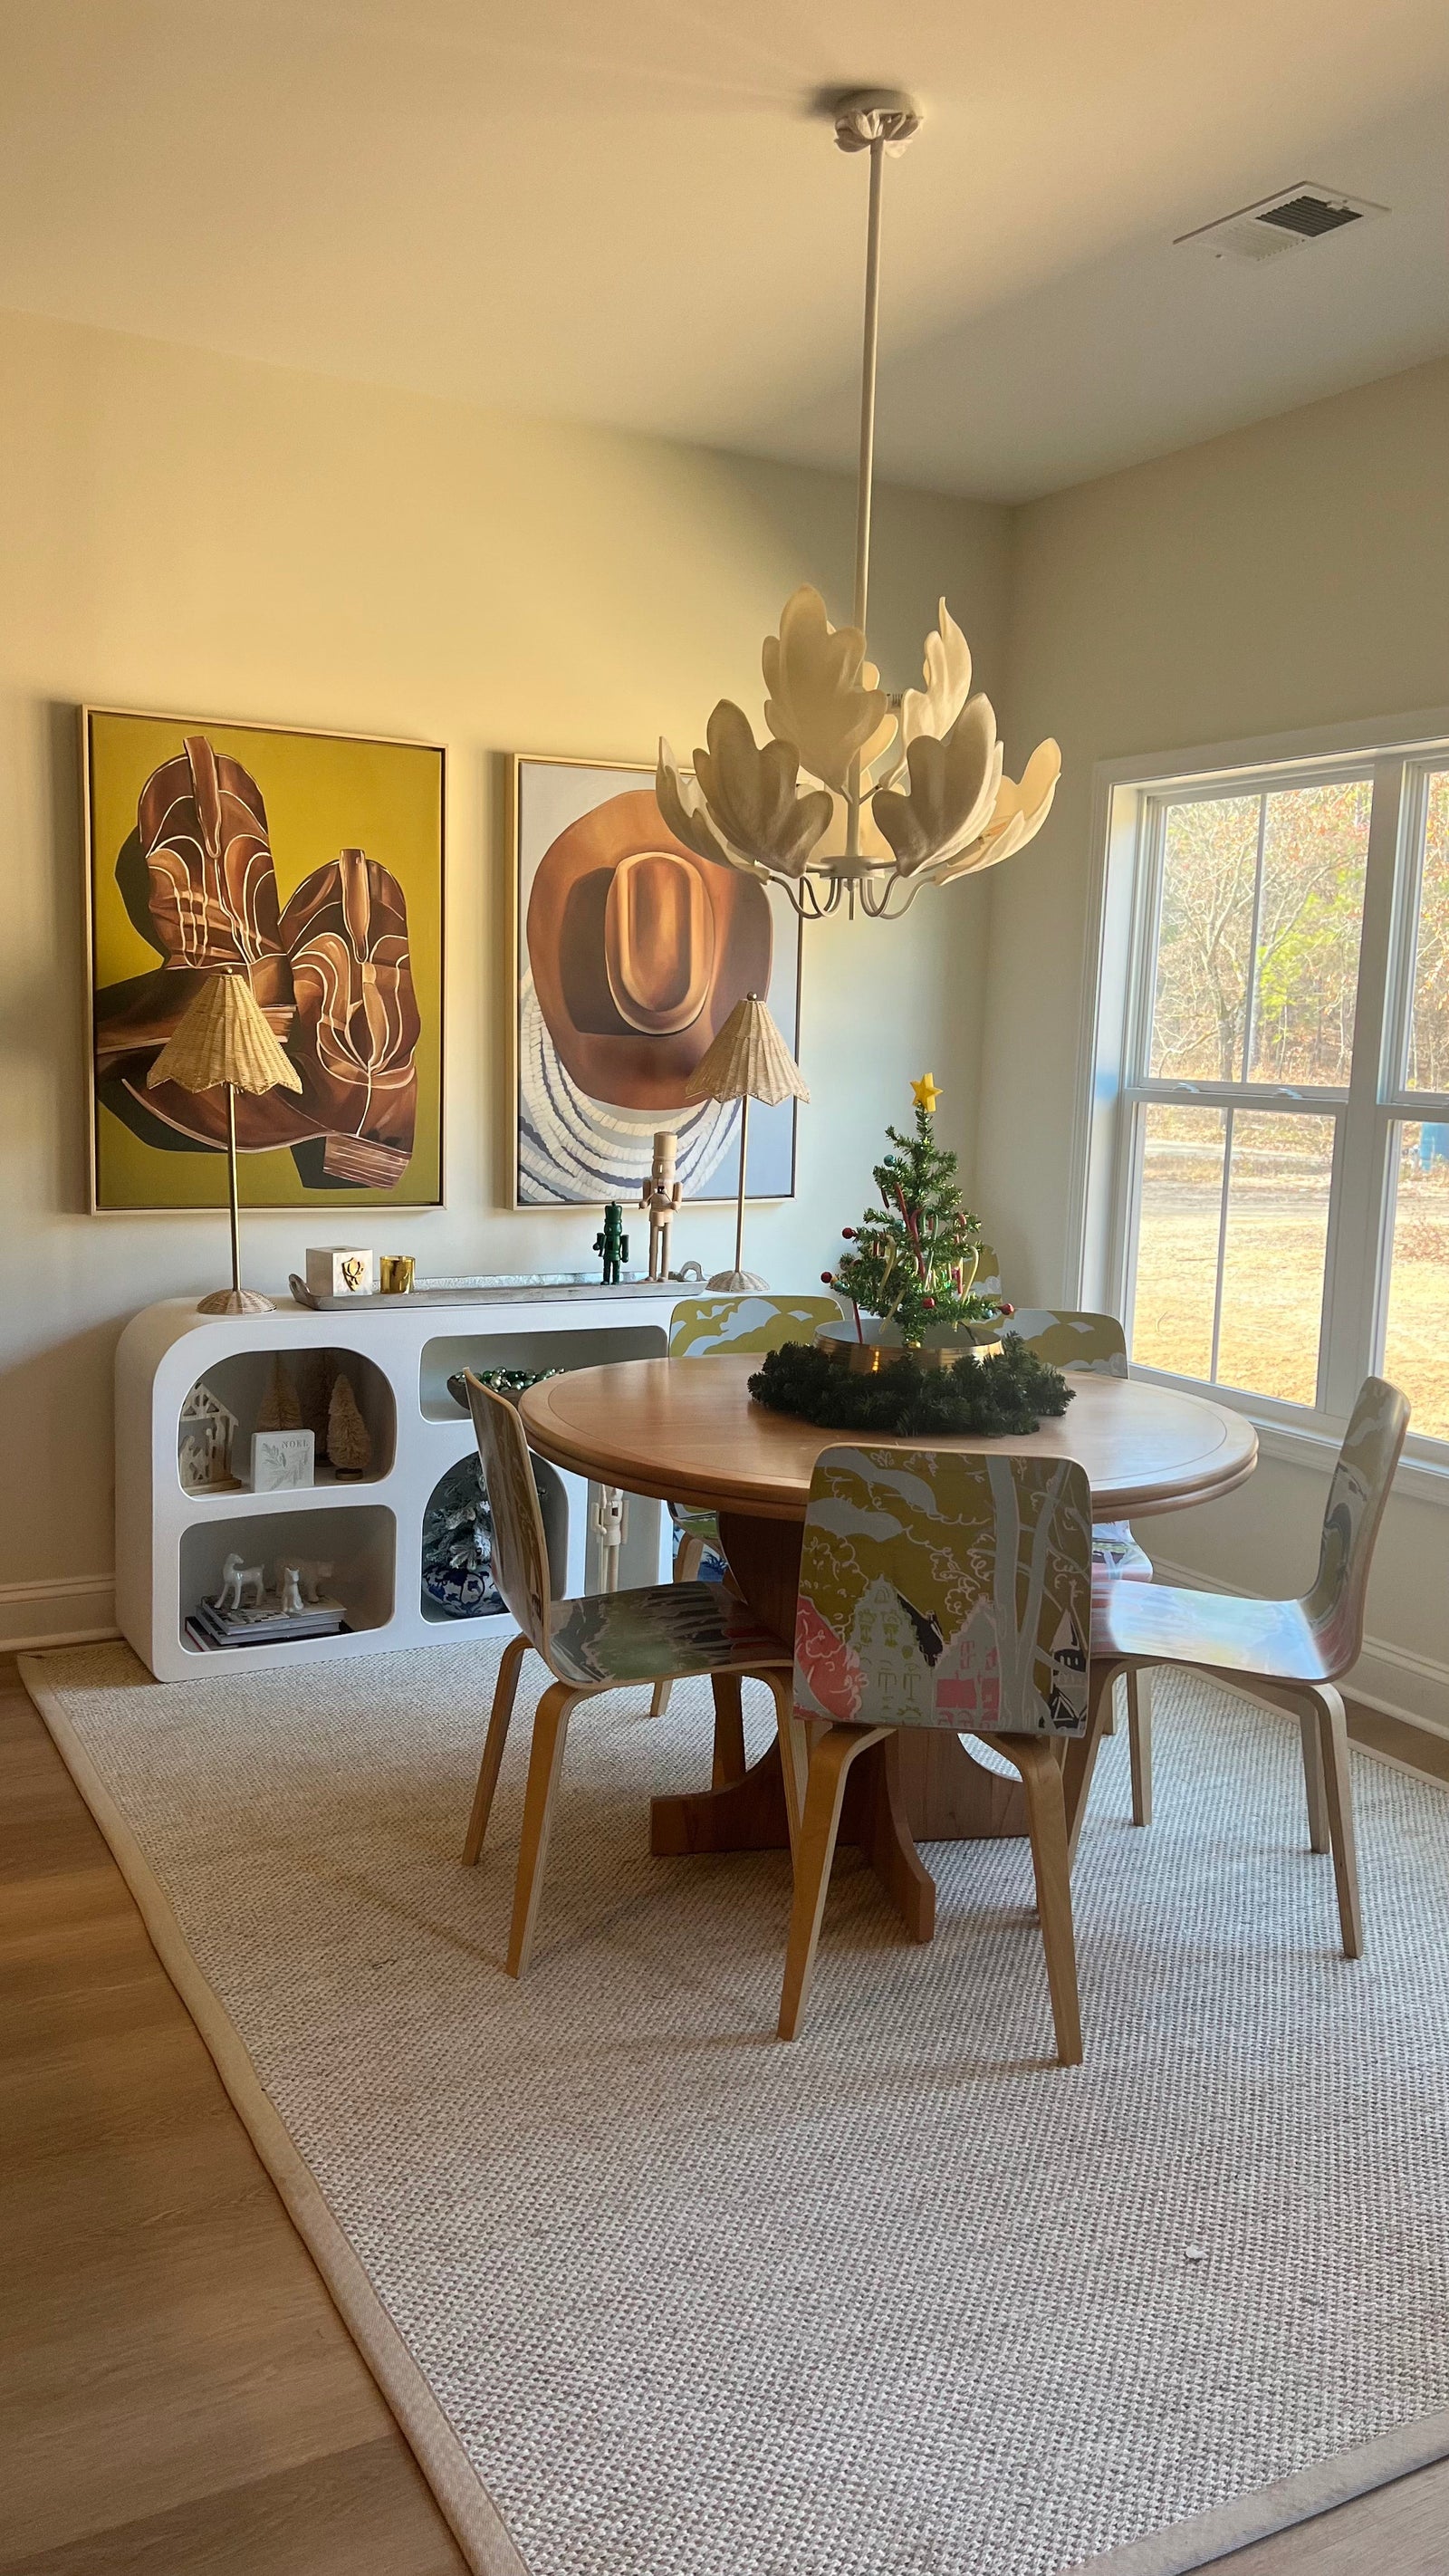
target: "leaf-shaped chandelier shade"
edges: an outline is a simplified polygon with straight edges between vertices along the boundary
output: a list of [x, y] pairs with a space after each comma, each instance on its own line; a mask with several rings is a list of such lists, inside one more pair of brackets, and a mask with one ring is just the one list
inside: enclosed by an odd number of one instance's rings
[[899, 917], [923, 883], [943, 884], [998, 863], [1034, 837], [1050, 811], [1060, 767], [1059, 747], [1048, 739], [1032, 753], [1019, 784], [1005, 774], [994, 712], [984, 694], [970, 695], [971, 655], [965, 636], [941, 599], [936, 630], [925, 641], [922, 689], [908, 689], [894, 709], [868, 656], [866, 633], [873, 470], [883, 160], [902, 151], [921, 121], [916, 104], [898, 92], [851, 93], [832, 112], [841, 149], [869, 152], [870, 168], [854, 612], [850, 626], [832, 627], [821, 594], [806, 584], [792, 594], [762, 652], [767, 740], [758, 744], [749, 717], [728, 699], [716, 705], [690, 770], [661, 739], [656, 784], [660, 808], [671, 831], [700, 856], [781, 885], [804, 916], [823, 916], [845, 899], [875, 917]]

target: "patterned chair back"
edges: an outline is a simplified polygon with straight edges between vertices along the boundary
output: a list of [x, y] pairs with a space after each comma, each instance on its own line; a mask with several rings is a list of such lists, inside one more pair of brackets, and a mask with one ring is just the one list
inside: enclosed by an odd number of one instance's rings
[[1400, 1390], [1377, 1377], [1368, 1377], [1359, 1392], [1332, 1477], [1324, 1521], [1317, 1578], [1303, 1606], [1325, 1661], [1326, 1677], [1334, 1678], [1349, 1670], [1361, 1652], [1367, 1584], [1378, 1531], [1408, 1427], [1410, 1406]]
[[693, 1297], [677, 1302], [670, 1320], [669, 1357], [706, 1357], [732, 1352], [763, 1353], [792, 1340], [812, 1341], [819, 1325], [841, 1321], [841, 1305], [834, 1295], [802, 1295], [785, 1299], [752, 1293]]
[[977, 1266], [971, 1285], [971, 1291], [974, 1295], [1001, 1298], [1002, 1292], [999, 1258], [995, 1248], [982, 1240], [977, 1246]]
[[1121, 1321], [1109, 1314], [1071, 1311], [1018, 1309], [1006, 1327], [1040, 1358], [1063, 1371], [1079, 1370], [1126, 1379], [1128, 1372], [1125, 1336]]
[[1087, 1475], [1077, 1462], [1008, 1454], [835, 1446], [821, 1453], [814, 1471], [804, 1533], [795, 1640], [796, 1713], [848, 1723], [933, 1726], [954, 1731], [1081, 1734], [1086, 1724], [1091, 1603], [1091, 1496]]
[[517, 1407], [466, 1371], [464, 1377], [486, 1484], [493, 1527], [493, 1578], [508, 1607], [532, 1645], [548, 1662], [551, 1602], [546, 1539], [526, 1436]]

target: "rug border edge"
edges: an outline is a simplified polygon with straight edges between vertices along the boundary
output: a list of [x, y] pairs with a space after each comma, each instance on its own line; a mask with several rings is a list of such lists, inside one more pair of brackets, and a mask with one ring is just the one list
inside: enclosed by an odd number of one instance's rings
[[44, 1654], [17, 1655], [19, 1676], [120, 1870], [159, 1960], [215, 2065], [218, 2076], [315, 2265], [350, 2339], [370, 2371], [475, 2576], [532, 2576], [529, 2568], [443, 2411], [261, 2082], [239, 2033], [191, 1951], [173, 1907], [118, 1806], [43, 1675]]

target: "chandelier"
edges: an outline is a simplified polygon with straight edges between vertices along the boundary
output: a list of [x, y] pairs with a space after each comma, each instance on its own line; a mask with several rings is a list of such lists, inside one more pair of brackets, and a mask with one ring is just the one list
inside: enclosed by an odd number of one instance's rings
[[999, 863], [1031, 839], [1048, 816], [1060, 768], [1059, 746], [1049, 739], [1033, 752], [1018, 783], [1005, 775], [993, 708], [984, 694], [970, 694], [971, 652], [942, 598], [936, 631], [926, 638], [922, 689], [909, 689], [893, 707], [866, 652], [874, 457], [883, 163], [903, 150], [922, 122], [916, 102], [899, 92], [869, 91], [843, 97], [831, 110], [840, 149], [870, 154], [853, 623], [834, 629], [820, 594], [808, 584], [793, 592], [762, 651], [768, 741], [759, 746], [747, 715], [728, 699], [716, 705], [690, 770], [661, 739], [656, 782], [660, 810], [673, 833], [698, 855], [782, 887], [804, 918], [824, 917], [844, 900], [874, 918], [899, 918], [925, 883], [943, 884]]

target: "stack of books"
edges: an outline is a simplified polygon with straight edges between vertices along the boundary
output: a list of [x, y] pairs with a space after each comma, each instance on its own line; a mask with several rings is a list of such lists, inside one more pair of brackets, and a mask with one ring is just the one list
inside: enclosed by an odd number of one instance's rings
[[223, 1610], [203, 1600], [185, 1620], [187, 1642], [204, 1651], [297, 1640], [350, 1632], [342, 1604], [330, 1599], [305, 1606], [300, 1612], [283, 1612], [275, 1595], [255, 1606], [239, 1610]]

